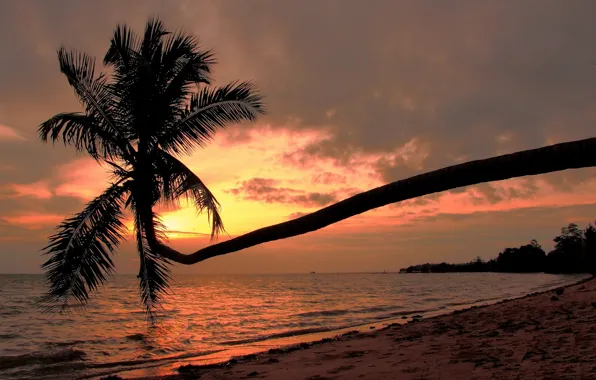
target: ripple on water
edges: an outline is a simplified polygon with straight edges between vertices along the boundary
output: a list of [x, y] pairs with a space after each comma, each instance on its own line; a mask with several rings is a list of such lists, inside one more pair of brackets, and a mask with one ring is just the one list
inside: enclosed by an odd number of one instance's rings
[[9, 356], [0, 356], [0, 369], [4, 369], [16, 367], [33, 364], [52, 364], [61, 362], [80, 361], [84, 360], [86, 354], [84, 351], [72, 349], [67, 349], [42, 351], [38, 351], [21, 355]]

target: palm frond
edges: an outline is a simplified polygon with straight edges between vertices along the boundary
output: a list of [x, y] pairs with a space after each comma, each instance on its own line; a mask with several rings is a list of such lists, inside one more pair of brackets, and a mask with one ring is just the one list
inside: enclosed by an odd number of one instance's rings
[[103, 62], [105, 66], [114, 68], [118, 74], [123, 75], [127, 73], [133, 63], [134, 58], [138, 55], [139, 43], [137, 35], [125, 25], [117, 25], [110, 43], [110, 46], [104, 57]]
[[162, 21], [156, 18], [152, 18], [147, 22], [143, 39], [141, 43], [140, 52], [141, 56], [143, 56], [147, 62], [151, 62], [156, 55], [161, 55], [161, 51], [163, 44], [162, 37], [170, 33], [165, 29]]
[[168, 295], [168, 285], [171, 278], [169, 266], [170, 262], [151, 248], [157, 244], [162, 244], [161, 241], [165, 239], [165, 234], [163, 234], [163, 228], [157, 215], [152, 212], [149, 215], [148, 220], [143, 220], [138, 211], [135, 218], [135, 232], [137, 244], [137, 248], [140, 259], [140, 267], [138, 276], [139, 280], [139, 288], [142, 302], [145, 308], [147, 317], [151, 322], [155, 321], [156, 316], [155, 312], [161, 309], [161, 301], [162, 295]]
[[[211, 66], [216, 63], [212, 52], [208, 50], [206, 51], [200, 51], [198, 41], [194, 36], [180, 32], [176, 32], [166, 40], [163, 52], [162, 62], [163, 78], [170, 88], [175, 88], [176, 83], [182, 83], [188, 81], [195, 83], [201, 83], [210, 84], [211, 80], [210, 76], [211, 72]], [[185, 78], [182, 80], [174, 81], [175, 78]]]
[[218, 127], [223, 127], [244, 121], [254, 121], [260, 115], [265, 113], [261, 96], [251, 82], [234, 82], [225, 86], [217, 88], [202, 88], [198, 94], [192, 96], [188, 108], [176, 123], [164, 128], [158, 139], [158, 143], [163, 149], [177, 153], [182, 152], [189, 153], [197, 145], [201, 146], [212, 139]]
[[178, 159], [164, 151], [159, 150], [159, 157], [156, 161], [156, 174], [159, 178], [161, 185], [161, 199], [166, 203], [174, 203], [178, 201], [180, 197], [184, 196], [193, 201], [199, 214], [206, 211], [211, 228], [211, 239], [216, 238], [220, 233], [225, 232], [223, 221], [219, 212], [220, 208], [220, 204], [215, 197], [200, 178]]
[[123, 149], [131, 154], [135, 151], [126, 139], [126, 135], [117, 122], [117, 115], [114, 111], [117, 107], [117, 96], [112, 90], [112, 86], [108, 85], [107, 77], [102, 74], [95, 78], [95, 59], [84, 53], [79, 53], [72, 51], [67, 51], [65, 47], [61, 47], [58, 51], [58, 58], [61, 71], [67, 78], [80, 100], [84, 105], [86, 109], [86, 115], [93, 118], [105, 131], [114, 135], [120, 141], [126, 141]]
[[120, 157], [128, 157], [128, 152], [124, 151], [122, 147], [126, 142], [119, 141], [110, 133], [102, 129], [101, 125], [91, 116], [80, 113], [60, 113], [49, 119], [40, 125], [38, 132], [41, 140], [45, 142], [50, 140], [54, 143], [61, 139], [66, 144], [72, 145], [79, 151], [85, 151], [96, 160], [108, 160]]
[[106, 281], [106, 275], [113, 272], [114, 265], [111, 256], [118, 245], [124, 238], [127, 229], [122, 222], [123, 215], [121, 210], [123, 195], [127, 190], [127, 185], [112, 185], [101, 195], [89, 203], [82, 212], [66, 220], [58, 227], [59, 232], [49, 238], [50, 242], [48, 246], [44, 248], [44, 254], [52, 256], [42, 266], [46, 273], [46, 280], [50, 287], [49, 292], [40, 299], [39, 304], [44, 311], [51, 312], [63, 312], [74, 306], [84, 307], [90, 298], [90, 294]]
[[185, 107], [189, 96], [196, 85], [201, 84], [211, 84], [211, 66], [216, 63], [213, 54], [210, 50], [203, 51], [199, 50], [198, 40], [191, 35], [178, 32], [169, 36], [165, 43], [162, 60], [161, 77], [163, 92], [162, 96], [164, 103], [176, 108]]
[[[203, 52], [195, 52], [174, 57], [164, 54], [160, 88], [164, 88], [159, 96], [159, 104], [169, 110], [168, 114], [169, 118], [163, 118], [165, 126], [170, 120], [175, 120], [176, 116], [181, 116], [181, 112], [186, 108], [189, 99], [195, 90], [197, 84], [210, 84], [210, 65], [215, 61], [210, 51]], [[171, 52], [170, 55], [176, 55], [176, 52]], [[169, 62], [175, 58], [175, 61]]]

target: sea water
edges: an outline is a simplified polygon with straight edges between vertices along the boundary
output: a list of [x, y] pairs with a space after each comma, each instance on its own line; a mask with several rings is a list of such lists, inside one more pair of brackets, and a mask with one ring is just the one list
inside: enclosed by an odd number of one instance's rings
[[481, 303], [489, 303], [578, 281], [585, 276], [571, 275], [473, 273], [463, 274], [399, 274], [395, 273], [317, 274], [278, 275], [223, 275], [175, 276], [170, 295], [164, 299], [164, 309], [155, 325], [147, 323], [139, 298], [137, 277], [122, 275], [113, 277], [93, 299], [84, 314], [46, 315], [35, 307], [35, 301], [46, 289], [42, 275], [0, 275], [0, 378], [18, 380], [35, 378], [39, 380], [91, 378], [116, 373], [139, 376], [166, 375], [179, 365], [190, 363], [198, 364], [226, 360], [235, 355], [259, 351], [294, 342], [313, 340], [318, 336], [333, 336], [338, 330], [373, 324], [381, 326], [391, 321], [418, 315], [426, 316]]

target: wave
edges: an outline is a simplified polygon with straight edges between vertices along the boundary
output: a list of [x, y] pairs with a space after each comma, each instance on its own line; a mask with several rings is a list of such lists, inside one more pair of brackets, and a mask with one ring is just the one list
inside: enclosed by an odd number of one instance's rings
[[62, 349], [64, 350], [44, 351], [37, 351], [21, 355], [7, 356], [0, 356], [0, 369], [5, 369], [34, 364], [50, 364], [64, 362], [83, 361], [86, 355], [84, 351], [72, 349]]
[[[315, 327], [285, 331], [278, 333], [269, 334], [257, 336], [250, 338], [218, 342], [218, 344], [225, 346], [229, 346], [247, 344], [288, 337], [341, 330], [364, 325], [371, 323], [377, 323], [383, 320], [390, 320], [400, 316], [404, 316], [418, 314], [422, 314], [440, 310], [440, 308], [430, 308], [428, 309], [413, 309], [396, 311], [351, 321], [350, 323], [337, 326], [321, 327]], [[292, 315], [295, 316], [309, 317], [324, 316], [336, 316], [351, 313], [370, 313], [388, 311], [403, 308], [402, 306], [385, 306], [381, 307], [375, 307], [353, 310], [338, 309], [310, 312], [303, 313]]]
[[186, 359], [190, 359], [213, 354], [224, 351], [220, 350], [198, 351], [163, 357], [96, 363], [82, 360], [86, 353], [76, 350], [64, 350], [60, 352], [49, 353], [37, 352], [11, 357], [0, 357], [0, 374], [4, 373], [4, 370], [10, 370], [12, 375], [16, 375], [19, 379], [40, 378], [44, 378], [50, 374], [74, 373], [74, 371], [83, 371], [87, 374], [82, 374], [76, 377], [79, 379], [94, 378], [100, 375], [107, 375], [117, 373], [123, 370], [131, 370], [141, 368], [145, 368], [156, 367], [174, 363], [180, 360]]
[[344, 309], [335, 309], [331, 310], [328, 310], [316, 311], [300, 313], [291, 315], [293, 317], [303, 317], [305, 318], [323, 316], [337, 316], [355, 312], [355, 311], [348, 310]]
[[13, 316], [18, 315], [23, 313], [23, 310], [18, 309], [11, 307], [10, 309], [8, 308], [5, 309], [0, 311], [0, 316]]
[[366, 308], [358, 309], [336, 309], [315, 311], [300, 313], [291, 315], [291, 317], [300, 317], [304, 318], [324, 316], [337, 316], [349, 314], [359, 314], [381, 312], [393, 310], [398, 309], [403, 309], [403, 306], [395, 305], [391, 306], [375, 306]]
[[219, 342], [219, 344], [224, 345], [237, 345], [246, 344], [265, 341], [275, 339], [295, 336], [318, 333], [327, 332], [335, 330], [340, 330], [344, 328], [352, 327], [354, 325], [349, 325], [347, 326], [336, 327], [330, 328], [332, 327], [309, 328], [296, 330], [292, 330], [276, 333], [265, 335], [258, 336], [253, 338], [234, 340]]
[[0, 334], [0, 340], [5, 340], [16, 339], [21, 337], [21, 335], [12, 333], [7, 333], [9, 334]]
[[445, 309], [446, 308], [460, 306], [473, 305], [479, 303], [485, 302], [498, 301], [502, 300], [508, 297], [493, 297], [491, 298], [486, 298], [467, 301], [457, 302], [446, 303], [443, 305]]

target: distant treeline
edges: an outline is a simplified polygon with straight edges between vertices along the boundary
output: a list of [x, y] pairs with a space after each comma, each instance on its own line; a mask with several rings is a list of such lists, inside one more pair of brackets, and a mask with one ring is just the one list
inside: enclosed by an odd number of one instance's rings
[[514, 248], [507, 248], [498, 254], [497, 258], [485, 261], [478, 257], [469, 263], [455, 264], [444, 263], [436, 264], [423, 264], [402, 268], [399, 272], [416, 273], [439, 273], [462, 272], [495, 272], [528, 273], [542, 272], [555, 274], [584, 273], [596, 274], [596, 228], [590, 224], [583, 230], [579, 228], [577, 224], [572, 223], [561, 229], [561, 235], [554, 238], [555, 248], [547, 254], [536, 240], [532, 240], [529, 244]]

